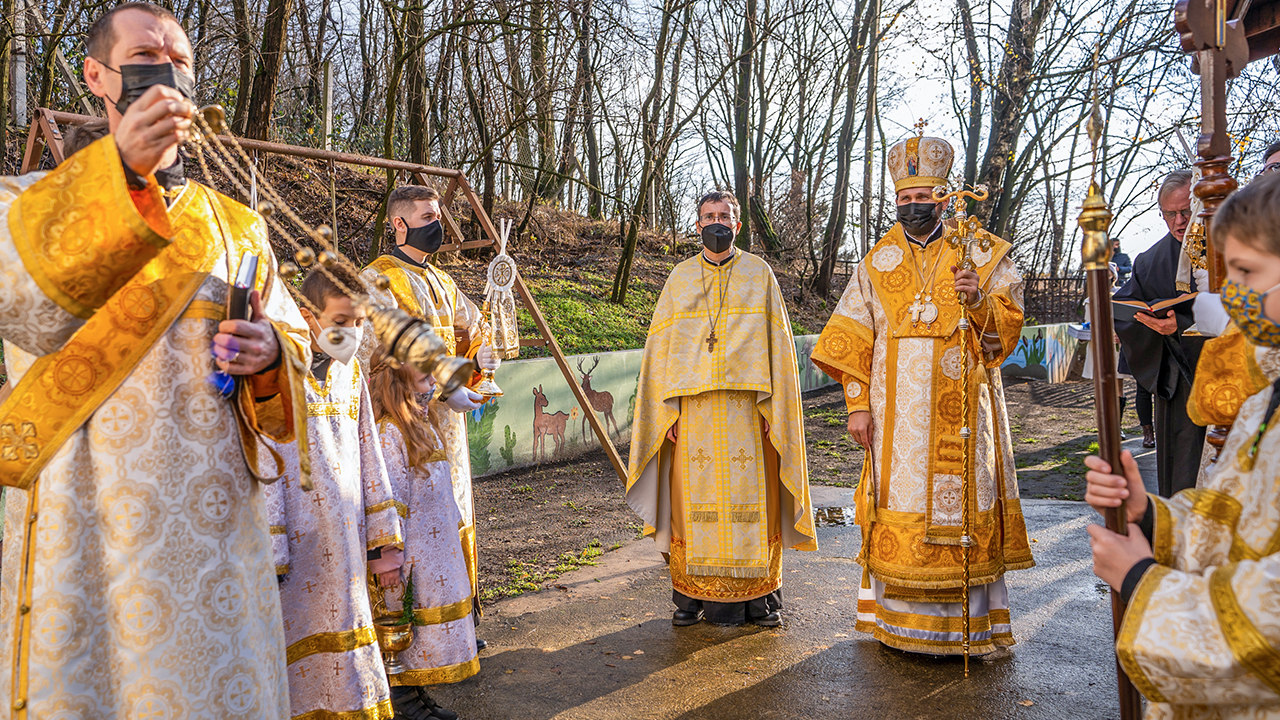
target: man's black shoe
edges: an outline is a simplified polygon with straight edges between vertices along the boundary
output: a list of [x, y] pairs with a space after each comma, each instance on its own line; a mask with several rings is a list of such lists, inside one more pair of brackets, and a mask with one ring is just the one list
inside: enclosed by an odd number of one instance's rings
[[487, 640], [476, 638], [476, 647], [478, 652], [485, 650], [488, 646]]
[[679, 610], [673, 612], [672, 621], [672, 626], [689, 626], [697, 624], [703, 620], [703, 613], [700, 611], [696, 612]]
[[767, 615], [750, 618], [750, 622], [758, 626], [765, 627], [779, 627], [782, 623], [781, 615], [777, 610]]
[[426, 693], [425, 688], [418, 687], [418, 698], [431, 715], [439, 720], [457, 720], [458, 714], [442, 707], [437, 703]]
[[395, 720], [432, 720], [432, 714], [419, 698], [417, 688], [404, 686], [391, 687], [391, 699]]

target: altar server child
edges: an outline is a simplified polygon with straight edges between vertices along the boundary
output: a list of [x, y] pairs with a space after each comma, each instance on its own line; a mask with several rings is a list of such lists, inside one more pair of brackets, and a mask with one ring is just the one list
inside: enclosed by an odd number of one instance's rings
[[[292, 716], [391, 717], [391, 696], [377, 644], [366, 580], [369, 551], [382, 555], [384, 566], [394, 567], [402, 542], [400, 523], [379, 444], [366, 382], [354, 353], [359, 346], [364, 314], [328, 275], [316, 270], [302, 284], [301, 293], [313, 308], [301, 310], [310, 330], [313, 361], [303, 382], [307, 409], [306, 433], [312, 490], [301, 489], [298, 447], [294, 442], [275, 446], [285, 460], [286, 473], [265, 489], [287, 647], [288, 681]], [[348, 288], [359, 289], [359, 282], [351, 273], [334, 268], [330, 272]]]
[[[401, 514], [405, 538], [403, 578], [412, 580], [414, 591], [414, 641], [410, 648], [399, 655], [407, 670], [389, 677], [394, 694], [412, 690], [436, 719], [451, 720], [457, 715], [437, 705], [425, 692], [425, 686], [457, 682], [476, 674], [479, 668], [472, 611], [472, 588], [459, 532], [464, 520], [455, 497], [445, 447], [435, 428], [440, 426], [436, 415], [451, 411], [438, 401], [429, 400], [435, 388], [433, 379], [411, 366], [389, 362], [385, 347], [377, 348], [371, 358], [371, 391], [382, 447], [395, 498]], [[403, 584], [385, 592], [388, 608], [400, 609]]]

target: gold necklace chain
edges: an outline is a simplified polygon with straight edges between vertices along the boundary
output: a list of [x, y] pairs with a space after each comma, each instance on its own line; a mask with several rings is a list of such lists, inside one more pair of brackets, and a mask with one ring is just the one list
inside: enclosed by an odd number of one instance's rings
[[[941, 250], [935, 260], [927, 278], [923, 275], [923, 269], [920, 262], [916, 258], [914, 252], [909, 249], [911, 256], [913, 269], [915, 270], [920, 283], [920, 287], [919, 292], [931, 295], [931, 289], [933, 281], [943, 256], [945, 252]], [[921, 248], [922, 256], [927, 250], [927, 245]], [[909, 245], [913, 244], [908, 241]]]
[[[713, 352], [715, 344], [719, 341], [714, 332], [723, 311], [728, 288], [736, 263], [730, 265], [726, 279], [721, 288], [719, 303], [716, 315], [712, 318], [710, 308], [710, 289], [707, 284], [706, 273], [706, 264], [710, 262], [704, 255], [700, 259], [700, 265], [702, 285], [707, 318], [709, 323], [709, 334], [706, 339], [709, 353]], [[737, 253], [736, 249], [727, 262], [732, 262], [736, 257]]]

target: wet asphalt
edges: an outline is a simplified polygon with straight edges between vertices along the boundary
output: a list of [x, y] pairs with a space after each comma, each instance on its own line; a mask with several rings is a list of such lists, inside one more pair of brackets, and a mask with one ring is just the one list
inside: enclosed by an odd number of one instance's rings
[[[820, 508], [819, 552], [786, 551], [783, 559], [784, 625], [780, 628], [721, 628], [706, 623], [678, 629], [670, 625], [671, 591], [667, 568], [649, 540], [634, 541], [602, 556], [598, 565], [567, 573], [552, 587], [490, 605], [478, 631], [490, 644], [481, 657], [481, 674], [460, 683], [431, 689], [433, 698], [465, 719], [562, 720], [663, 718], [685, 720], [827, 718], [1089, 718], [1118, 718], [1108, 589], [1093, 575], [1085, 525], [1098, 517], [1084, 503], [1049, 500], [1022, 501], [1037, 567], [1007, 574], [1016, 646], [990, 657], [972, 660], [968, 679], [959, 658], [938, 659], [892, 650], [853, 630], [861, 568], [854, 562], [861, 542], [857, 526], [841, 524], [843, 508], [851, 504], [852, 490], [814, 486], [814, 505]], [[1154, 480], [1154, 453], [1143, 454], [1138, 440], [1125, 442]]]

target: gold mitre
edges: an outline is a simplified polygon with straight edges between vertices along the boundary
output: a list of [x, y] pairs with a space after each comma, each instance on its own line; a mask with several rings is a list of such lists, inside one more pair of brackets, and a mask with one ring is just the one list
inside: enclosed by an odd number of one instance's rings
[[888, 153], [888, 168], [895, 185], [895, 191], [912, 188], [945, 185], [950, 172], [954, 156], [953, 148], [948, 142], [940, 138], [923, 136], [922, 129], [919, 135], [905, 139], [894, 145]]

